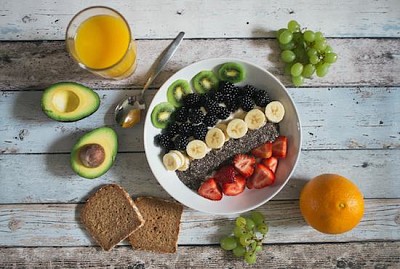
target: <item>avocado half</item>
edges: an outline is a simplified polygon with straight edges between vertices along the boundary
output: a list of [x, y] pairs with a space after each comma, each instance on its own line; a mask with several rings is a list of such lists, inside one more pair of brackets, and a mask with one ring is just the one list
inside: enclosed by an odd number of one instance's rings
[[95, 112], [99, 108], [100, 100], [98, 94], [91, 89], [75, 82], [61, 82], [52, 85], [43, 92], [41, 103], [42, 109], [47, 116], [57, 121], [70, 122], [79, 120], [88, 116]]
[[[112, 128], [106, 127], [100, 127], [89, 132], [83, 135], [77, 142], [74, 146], [71, 153], [71, 165], [73, 170], [80, 176], [85, 178], [92, 179], [99, 177], [104, 174], [110, 169], [113, 164], [115, 160], [118, 148], [118, 140], [116, 132]], [[91, 144], [97, 144], [103, 147], [105, 155], [104, 161], [97, 167], [91, 168], [84, 166], [80, 158], [80, 151], [84, 146]]]

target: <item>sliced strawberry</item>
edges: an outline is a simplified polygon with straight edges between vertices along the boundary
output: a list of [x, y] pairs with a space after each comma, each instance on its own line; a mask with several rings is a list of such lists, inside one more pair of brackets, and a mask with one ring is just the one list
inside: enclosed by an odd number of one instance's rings
[[233, 160], [233, 164], [237, 171], [246, 178], [250, 177], [253, 174], [254, 170], [254, 165], [256, 161], [254, 157], [255, 156], [252, 156], [244, 154], [236, 154]]
[[200, 195], [205, 198], [216, 201], [221, 200], [223, 195], [219, 186], [214, 178], [208, 178], [207, 180], [202, 183], [198, 190], [199, 195]]
[[269, 157], [271, 158], [264, 159], [262, 160], [262, 164], [269, 168], [274, 174], [276, 172], [276, 170], [278, 163], [278, 159], [275, 157]]
[[252, 150], [251, 152], [255, 157], [264, 158], [268, 158], [272, 156], [272, 144], [271, 142], [267, 142]]
[[222, 190], [225, 195], [230, 196], [235, 196], [243, 192], [245, 188], [246, 184], [246, 179], [243, 177], [239, 175], [236, 175], [234, 181], [230, 183], [223, 183], [222, 186]]
[[237, 173], [233, 165], [227, 165], [222, 167], [214, 174], [214, 177], [218, 183], [233, 182]]
[[256, 164], [255, 170], [253, 174], [247, 181], [247, 187], [250, 189], [260, 189], [270, 185], [275, 181], [275, 174], [267, 167], [262, 164], [258, 163], [260, 164]]
[[279, 136], [272, 144], [272, 156], [279, 158], [285, 158], [287, 153], [287, 137], [283, 136]]

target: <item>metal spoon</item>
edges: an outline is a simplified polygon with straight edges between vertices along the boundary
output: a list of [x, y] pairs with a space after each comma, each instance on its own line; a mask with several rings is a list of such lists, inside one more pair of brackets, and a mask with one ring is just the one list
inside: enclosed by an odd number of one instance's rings
[[177, 49], [181, 42], [184, 36], [185, 32], [180, 32], [174, 40], [162, 53], [157, 59], [151, 67], [148, 73], [148, 77], [146, 82], [141, 92], [137, 95], [131, 96], [119, 102], [115, 109], [115, 120], [121, 127], [125, 128], [129, 128], [135, 125], [140, 122], [141, 114], [141, 110], [144, 110], [146, 107], [145, 102], [143, 97], [145, 91], [151, 84], [173, 55]]

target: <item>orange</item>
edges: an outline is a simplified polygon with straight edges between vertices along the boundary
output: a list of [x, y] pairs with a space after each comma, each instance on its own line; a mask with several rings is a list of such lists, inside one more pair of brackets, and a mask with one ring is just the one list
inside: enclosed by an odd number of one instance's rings
[[302, 190], [300, 196], [300, 209], [303, 216], [307, 223], [315, 229], [323, 233], [332, 234], [338, 234], [346, 232], [354, 228], [361, 221], [364, 211], [364, 204], [363, 195], [356, 185], [346, 178], [336, 174], [323, 174], [314, 178], [307, 183]]

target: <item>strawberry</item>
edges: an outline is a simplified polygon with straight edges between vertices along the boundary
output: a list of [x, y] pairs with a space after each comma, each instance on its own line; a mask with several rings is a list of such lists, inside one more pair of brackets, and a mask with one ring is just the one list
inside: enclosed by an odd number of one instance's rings
[[230, 183], [230, 182], [223, 183], [222, 186], [222, 190], [225, 195], [230, 196], [235, 196], [243, 192], [245, 188], [246, 184], [246, 179], [243, 177], [239, 175], [236, 175], [234, 181]]
[[279, 158], [285, 158], [287, 153], [287, 137], [283, 136], [279, 136], [272, 144], [272, 156]]
[[214, 178], [215, 178], [217, 182], [221, 183], [228, 182], [233, 182], [237, 173], [233, 165], [227, 165], [222, 167], [214, 174]]
[[236, 169], [240, 174], [246, 178], [250, 177], [253, 174], [254, 170], [254, 165], [256, 161], [254, 157], [255, 156], [252, 156], [244, 154], [236, 154], [233, 160], [233, 164]]
[[274, 174], [276, 172], [276, 170], [278, 163], [278, 159], [275, 157], [269, 157], [271, 158], [264, 159], [262, 160], [262, 164], [269, 168]]
[[199, 187], [198, 192], [201, 196], [208, 199], [217, 201], [222, 199], [222, 195], [223, 195], [219, 186], [214, 178], [208, 178], [207, 180], [203, 182], [201, 186]]
[[259, 164], [256, 164], [255, 170], [253, 174], [247, 181], [247, 187], [250, 189], [260, 189], [270, 185], [275, 181], [275, 174], [267, 167], [262, 164], [258, 163]]
[[272, 144], [271, 142], [267, 142], [252, 150], [251, 152], [255, 157], [264, 158], [268, 158], [272, 156]]

